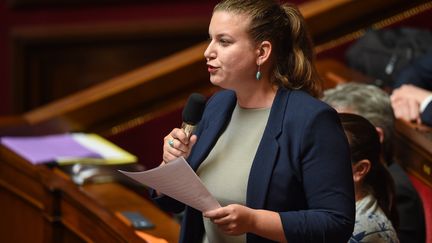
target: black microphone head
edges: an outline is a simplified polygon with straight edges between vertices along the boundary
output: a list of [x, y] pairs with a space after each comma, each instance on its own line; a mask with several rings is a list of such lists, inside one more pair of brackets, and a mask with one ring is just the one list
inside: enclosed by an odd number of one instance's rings
[[194, 125], [198, 123], [201, 119], [205, 106], [206, 102], [206, 98], [202, 95], [198, 93], [194, 93], [189, 96], [189, 97], [187, 102], [183, 110], [182, 115], [183, 122], [188, 123], [186, 124]]

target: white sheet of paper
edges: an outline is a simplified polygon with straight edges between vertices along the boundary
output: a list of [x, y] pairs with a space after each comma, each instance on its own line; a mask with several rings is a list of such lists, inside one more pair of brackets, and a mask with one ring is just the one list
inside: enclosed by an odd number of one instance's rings
[[139, 172], [118, 171], [137, 181], [160, 192], [200, 211], [204, 212], [221, 207], [217, 201], [209, 192], [205, 187], [202, 182], [188, 164], [182, 156], [162, 166], [160, 166], [150, 170]]

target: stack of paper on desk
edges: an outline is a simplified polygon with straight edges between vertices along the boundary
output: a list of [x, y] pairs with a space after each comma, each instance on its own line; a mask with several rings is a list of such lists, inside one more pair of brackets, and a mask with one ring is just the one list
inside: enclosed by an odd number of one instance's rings
[[113, 164], [119, 164], [132, 163], [137, 161], [136, 157], [100, 136], [96, 134], [74, 133], [59, 134], [44, 136], [18, 137], [1, 137], [1, 144], [7, 147], [33, 164], [57, 162], [59, 164], [82, 163]]

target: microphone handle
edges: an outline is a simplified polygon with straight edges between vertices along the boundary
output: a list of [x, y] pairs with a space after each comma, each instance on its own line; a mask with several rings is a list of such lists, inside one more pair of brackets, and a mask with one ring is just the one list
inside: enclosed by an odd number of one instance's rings
[[195, 125], [192, 125], [185, 122], [183, 122], [181, 128], [185, 133], [188, 139], [189, 139], [192, 134], [193, 134], [195, 127]]

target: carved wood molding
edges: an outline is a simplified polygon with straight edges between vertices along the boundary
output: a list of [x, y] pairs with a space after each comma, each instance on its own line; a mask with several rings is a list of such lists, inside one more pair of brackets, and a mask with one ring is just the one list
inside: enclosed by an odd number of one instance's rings
[[414, 17], [417, 15], [422, 14], [432, 9], [432, 2], [426, 2], [421, 2], [417, 5], [408, 8], [401, 12], [386, 18], [381, 19], [371, 23], [344, 35], [338, 37], [322, 43], [316, 43], [318, 44], [315, 48], [316, 53], [318, 54], [336, 47], [341, 46], [356, 40], [362, 36], [363, 36], [367, 28], [382, 29], [390, 26], [396, 23], [400, 23], [407, 19]]

